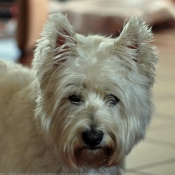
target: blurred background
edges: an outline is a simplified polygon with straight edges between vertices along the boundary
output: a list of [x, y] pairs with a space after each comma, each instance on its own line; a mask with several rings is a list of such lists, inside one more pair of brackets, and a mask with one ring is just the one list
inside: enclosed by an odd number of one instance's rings
[[160, 60], [157, 71], [157, 78], [156, 83], [153, 89], [154, 95], [153, 99], [156, 107], [156, 111], [154, 115], [146, 136], [145, 140], [135, 147], [127, 159], [125, 175], [175, 175], [175, 0], [61, 0], [0, 0], [0, 58], [6, 60], [17, 62], [26, 66], [30, 66], [33, 58], [33, 51], [35, 48], [36, 40], [40, 38], [40, 33], [49, 14], [60, 12], [67, 15], [70, 22], [73, 26], [76, 32], [86, 35], [98, 33], [107, 36], [112, 34], [113, 38], [118, 36], [123, 27], [123, 23], [131, 16], [140, 16], [151, 26], [155, 36], [155, 40], [151, 43], [157, 46]]

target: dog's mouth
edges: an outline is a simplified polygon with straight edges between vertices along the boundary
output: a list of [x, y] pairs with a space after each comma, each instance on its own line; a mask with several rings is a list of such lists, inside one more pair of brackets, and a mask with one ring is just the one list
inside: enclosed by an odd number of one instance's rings
[[96, 151], [94, 150], [104, 149], [102, 147], [98, 146], [87, 146], [83, 147], [79, 150], [81, 151], [85, 149], [85, 150], [89, 150]]
[[100, 145], [96, 146], [91, 146], [85, 145], [81, 147], [79, 147], [79, 148], [75, 150], [75, 155], [77, 156], [83, 153], [87, 153], [86, 152], [91, 154], [91, 155], [100, 153], [100, 155], [105, 154], [107, 156], [111, 155], [113, 151], [112, 148], [110, 148], [107, 146]]
[[89, 147], [85, 149], [92, 150], [98, 150], [102, 148], [100, 147]]
[[98, 168], [106, 165], [111, 154], [111, 150], [105, 147], [99, 146], [84, 146], [75, 151], [75, 155], [78, 165], [78, 166], [82, 167], [82, 166]]

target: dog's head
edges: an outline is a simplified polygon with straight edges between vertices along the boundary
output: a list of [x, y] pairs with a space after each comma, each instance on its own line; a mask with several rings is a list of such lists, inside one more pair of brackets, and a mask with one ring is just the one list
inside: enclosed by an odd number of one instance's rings
[[40, 120], [41, 126], [45, 134], [51, 139], [63, 161], [69, 166], [74, 167], [91, 167], [112, 166], [119, 165], [137, 142], [143, 138], [153, 110], [153, 106], [151, 100], [151, 88], [154, 82], [155, 74], [155, 65], [157, 62], [157, 58], [154, 47], [149, 44], [152, 38], [152, 34], [150, 30], [141, 19], [134, 17], [125, 25], [119, 37], [115, 38], [107, 38], [97, 35], [86, 37], [75, 33], [65, 16], [59, 14], [51, 16], [49, 20], [46, 24], [42, 33], [42, 37], [38, 42], [33, 66], [36, 71], [40, 89], [38, 97], [38, 105], [36, 111], [36, 115]]

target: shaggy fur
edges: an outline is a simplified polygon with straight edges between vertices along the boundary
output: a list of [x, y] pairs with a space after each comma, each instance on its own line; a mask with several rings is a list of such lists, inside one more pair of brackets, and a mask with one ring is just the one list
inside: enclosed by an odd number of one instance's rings
[[[32, 69], [28, 69], [16, 64], [4, 61], [0, 61], [0, 137], [0, 172], [7, 173], [71, 173], [75, 172], [94, 173], [120, 175], [123, 168], [125, 158], [129, 153], [135, 144], [144, 138], [145, 132], [151, 118], [153, 110], [153, 105], [151, 101], [151, 90], [155, 77], [155, 66], [157, 62], [157, 56], [154, 48], [150, 44], [152, 37], [151, 29], [139, 18], [135, 17], [131, 18], [126, 25], [118, 38], [107, 38], [97, 35], [91, 35], [86, 37], [75, 33], [65, 16], [59, 14], [51, 15], [42, 32], [42, 37], [38, 42], [34, 58]], [[98, 135], [99, 132], [103, 133], [103, 137], [100, 143], [93, 147], [88, 145], [84, 140], [83, 132], [92, 130]]]

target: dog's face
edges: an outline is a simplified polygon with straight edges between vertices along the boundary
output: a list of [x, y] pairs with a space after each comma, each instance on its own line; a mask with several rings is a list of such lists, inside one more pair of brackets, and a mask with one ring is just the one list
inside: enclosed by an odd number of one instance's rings
[[132, 18], [126, 25], [118, 38], [105, 38], [101, 36], [91, 36], [85, 37], [74, 33], [72, 28], [65, 17], [59, 14], [51, 17], [44, 30], [35, 53], [34, 67], [37, 71], [38, 79], [40, 83], [40, 94], [38, 100], [37, 115], [41, 116], [40, 120], [42, 128], [48, 137], [50, 137], [64, 163], [71, 167], [92, 167], [97, 168], [103, 166], [113, 166], [121, 164], [134, 145], [144, 137], [146, 127], [149, 123], [153, 108], [151, 101], [151, 87], [154, 81], [155, 65], [157, 58], [153, 48], [149, 43], [152, 36], [150, 31], [146, 25], [139, 18]]

